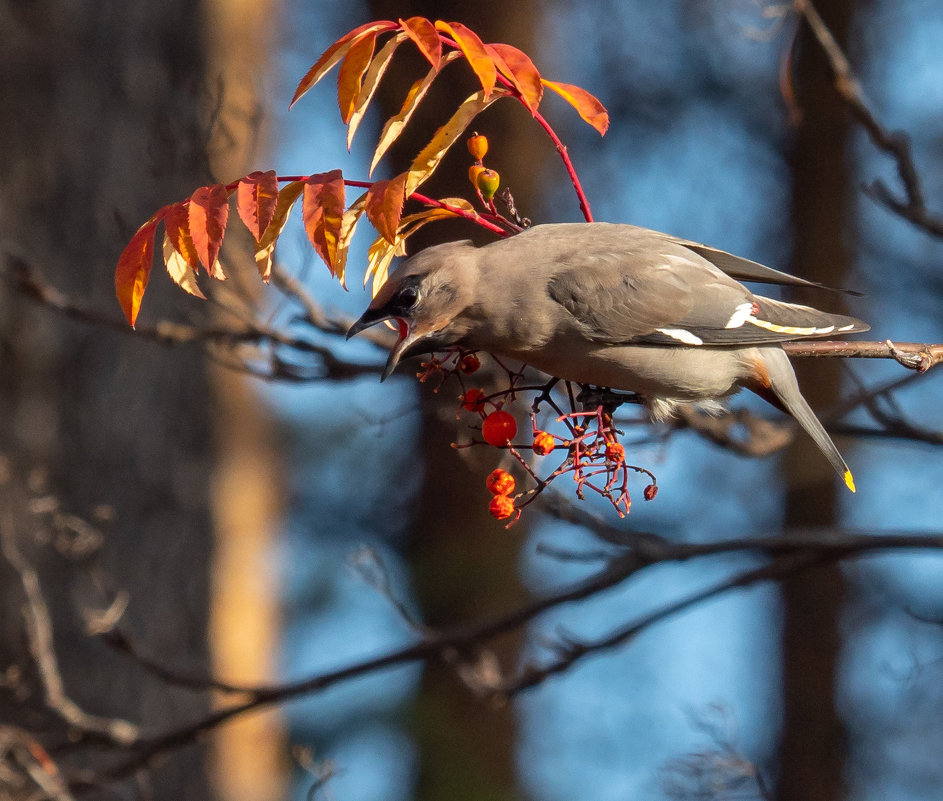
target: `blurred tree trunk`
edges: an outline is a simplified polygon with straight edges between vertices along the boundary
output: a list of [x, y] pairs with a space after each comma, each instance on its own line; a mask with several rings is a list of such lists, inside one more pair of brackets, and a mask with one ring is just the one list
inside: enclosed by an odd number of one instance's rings
[[[777, 790], [778, 801], [836, 801], [845, 797], [845, 730], [835, 702], [841, 646], [839, 626], [846, 586], [839, 565], [829, 565], [783, 582], [783, 725], [779, 747], [779, 778]], [[792, 272], [835, 286], [846, 286], [844, 276], [849, 264], [849, 239], [852, 235], [851, 174], [848, 164], [849, 118], [834, 89], [833, 78], [821, 49], [803, 24], [795, 64], [796, 91], [803, 117], [796, 133], [791, 156], [793, 184], [791, 210], [795, 241]], [[784, 525], [788, 529], [834, 526], [838, 521], [838, 493], [846, 491], [811, 440], [800, 433], [786, 455], [787, 496]], [[796, 364], [798, 379], [812, 407], [822, 411], [837, 398], [840, 388], [840, 369], [837, 361]], [[822, 0], [816, 5], [841, 46], [846, 46], [854, 8], [854, 0]], [[813, 302], [813, 297], [799, 294], [798, 301]]]
[[[207, 572], [212, 541], [207, 486], [211, 472], [210, 406], [204, 359], [198, 351], [162, 349], [127, 335], [69, 321], [27, 299], [0, 275], [0, 453], [9, 460], [8, 480], [0, 489], [4, 525], [14, 522], [19, 548], [37, 570], [48, 602], [66, 693], [89, 713], [122, 716], [158, 730], [192, 719], [205, 707], [205, 695], [169, 687], [83, 631], [83, 611], [102, 611], [116, 592], [127, 591], [130, 603], [119, 623], [146, 653], [185, 671], [207, 671]], [[14, 252], [66, 295], [121, 320], [114, 294], [113, 273], [118, 254], [137, 227], [162, 204], [184, 196], [208, 177], [205, 149], [214, 100], [205, 89], [201, 5], [188, 0], [101, 2], [53, 0], [9, 0], [0, 5], [4, 45], [0, 57], [0, 92], [6, 109], [0, 137], [0, 269], [9, 269], [6, 253]], [[8, 564], [0, 559], [0, 673], [17, 679], [0, 687], [0, 721], [28, 725], [57, 756], [70, 733], [47, 707], [23, 638], [22, 587]], [[32, 481], [31, 491], [57, 498], [62, 510], [90, 519], [105, 518], [96, 508], [105, 503], [113, 510], [97, 554], [64, 549], [62, 538], [43, 540], [42, 520], [26, 506], [28, 475], [45, 470], [44, 485]], [[202, 745], [191, 745], [155, 770], [136, 792], [167, 801], [209, 798]], [[156, 279], [145, 303], [142, 321], [154, 321], [182, 301], [179, 292]], [[87, 760], [73, 768], [96, 770]]]
[[[468, 437], [455, 420], [454, 383], [446, 391], [435, 395], [421, 387], [423, 427], [419, 443], [424, 479], [411, 529], [410, 548], [417, 592], [425, 621], [434, 626], [481, 619], [509, 608], [524, 598], [517, 573], [517, 554], [527, 529], [520, 523], [508, 533], [488, 513], [484, 476], [502, 460], [502, 451], [474, 448], [459, 455], [448, 444]], [[455, 679], [453, 666], [428, 665], [415, 710], [415, 734], [420, 750], [417, 801], [481, 799], [496, 801], [521, 797], [515, 787], [515, 722], [512, 708], [489, 708]], [[507, 102], [496, 104], [471, 127], [491, 140], [486, 164], [499, 171], [524, 216], [536, 208], [541, 171], [553, 149], [536, 145], [533, 125], [525, 110]], [[504, 5], [375, 0], [370, 5], [371, 17], [381, 19], [407, 18], [414, 15], [464, 22], [486, 41], [506, 41], [534, 55], [538, 8], [531, 0]], [[395, 149], [387, 157], [387, 163], [407, 163], [476, 86], [467, 65], [456, 65], [420, 108]], [[473, 196], [466, 175], [471, 158], [459, 143], [427, 186], [430, 194]], [[411, 253], [438, 240], [468, 238], [490, 241], [465, 222], [428, 226], [408, 242]], [[424, 68], [417, 56], [415, 70], [391, 71], [380, 91], [387, 116], [397, 112], [415, 75]], [[499, 643], [495, 652], [505, 670], [515, 667], [520, 648], [519, 635]], [[502, 381], [500, 376], [474, 375], [470, 384]]]

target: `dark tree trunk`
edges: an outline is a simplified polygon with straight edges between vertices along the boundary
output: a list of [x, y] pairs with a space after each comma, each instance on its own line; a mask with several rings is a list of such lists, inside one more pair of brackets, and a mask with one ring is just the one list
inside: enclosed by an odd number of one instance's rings
[[[451, 386], [449, 391], [433, 395], [423, 386], [423, 425], [419, 455], [424, 473], [409, 544], [416, 573], [416, 586], [425, 620], [433, 626], [480, 619], [521, 602], [523, 593], [517, 574], [517, 554], [526, 528], [520, 523], [509, 534], [488, 513], [484, 478], [504, 455], [498, 450], [477, 448], [463, 458], [448, 446], [451, 441], [468, 437], [456, 422]], [[415, 709], [415, 734], [420, 748], [420, 774], [416, 801], [439, 799], [510, 799], [519, 797], [514, 774], [515, 726], [512, 708], [495, 709], [485, 704], [456, 680], [453, 667], [429, 665]], [[491, 148], [485, 161], [502, 175], [502, 184], [511, 187], [523, 215], [535, 213], [540, 172], [553, 148], [540, 149], [535, 128], [524, 110], [506, 101], [495, 104], [471, 128], [489, 137]], [[529, 1], [503, 5], [419, 2], [393, 3], [379, 0], [370, 4], [371, 17], [393, 19], [416, 15], [465, 23], [486, 41], [508, 42], [534, 55], [537, 6]], [[466, 65], [454, 65], [443, 79], [417, 113], [397, 148], [387, 156], [390, 164], [407, 164], [464, 98], [476, 89], [473, 77]], [[473, 195], [466, 176], [471, 159], [460, 142], [423, 191], [433, 195]], [[410, 253], [434, 241], [471, 237], [489, 241], [465, 222], [428, 226], [409, 242]], [[414, 76], [389, 76], [381, 99], [389, 115], [397, 112]], [[514, 668], [521, 640], [515, 635], [498, 644], [496, 653], [505, 670]], [[502, 378], [492, 375], [479, 380], [495, 382]], [[424, 67], [417, 57], [416, 76]]]
[[[785, 581], [782, 586], [783, 612], [783, 726], [779, 748], [778, 801], [837, 801], [844, 798], [845, 730], [835, 702], [841, 644], [839, 622], [846, 588], [840, 567], [831, 565]], [[821, 50], [804, 27], [800, 34], [795, 73], [798, 101], [804, 113], [796, 134], [791, 157], [793, 184], [791, 212], [796, 241], [791, 271], [834, 286], [843, 286], [848, 263], [851, 229], [850, 172], [848, 165], [849, 119], [835, 92], [832, 77]], [[787, 497], [784, 523], [787, 529], [833, 526], [838, 520], [838, 493], [846, 491], [811, 440], [799, 433], [786, 458]], [[804, 394], [814, 408], [823, 410], [836, 399], [841, 385], [838, 363], [797, 363], [796, 368]], [[830, 0], [816, 4], [841, 46], [847, 42], [854, 4], [851, 0]]]
[[[116, 592], [126, 591], [130, 602], [120, 624], [150, 653], [180, 668], [202, 670], [206, 661], [207, 567], [210, 559], [208, 390], [202, 357], [195, 351], [164, 350], [126, 335], [68, 321], [13, 290], [9, 275], [0, 276], [0, 452], [10, 463], [6, 482], [0, 488], [2, 526], [14, 526], [19, 550], [37, 570], [48, 604], [66, 693], [90, 714], [122, 716], [157, 730], [192, 717], [205, 705], [204, 697], [169, 688], [83, 631], [83, 610], [102, 610]], [[29, 0], [0, 5], [4, 44], [0, 57], [0, 91], [6, 110], [0, 132], [0, 268], [8, 274], [12, 252], [68, 296], [120, 319], [112, 281], [117, 256], [135, 228], [162, 204], [186, 195], [207, 176], [205, 145], [212, 98], [204, 91], [201, 4], [180, 0], [109, 3]], [[29, 726], [56, 758], [67, 751], [68, 729], [46, 706], [24, 639], [22, 585], [8, 563], [0, 558], [0, 673], [19, 678], [0, 687], [0, 721]], [[49, 538], [48, 518], [28, 508], [28, 497], [54, 496], [62, 510], [92, 520], [103, 503], [112, 509], [101, 548], [93, 554], [62, 553], [62, 538]], [[150, 794], [155, 799], [207, 799], [202, 746], [193, 746], [154, 772]], [[169, 308], [169, 282], [156, 281], [146, 301], [142, 322]], [[101, 765], [86, 760], [76, 767], [97, 772]], [[47, 474], [42, 486], [30, 477], [38, 469]]]

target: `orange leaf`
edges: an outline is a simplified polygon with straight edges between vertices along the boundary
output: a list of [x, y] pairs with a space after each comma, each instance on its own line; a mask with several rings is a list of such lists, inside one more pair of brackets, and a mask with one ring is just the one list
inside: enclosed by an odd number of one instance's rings
[[375, 182], [368, 192], [365, 209], [367, 217], [382, 236], [391, 244], [395, 244], [397, 231], [402, 214], [405, 197], [405, 186], [408, 173], [403, 173], [393, 179]]
[[573, 106], [578, 112], [581, 118], [597, 130], [601, 135], [605, 135], [609, 125], [609, 119], [608, 112], [598, 99], [585, 90], [577, 86], [541, 79], [542, 84], [557, 93]]
[[486, 97], [489, 97], [494, 88], [497, 74], [495, 65], [481, 40], [475, 33], [465, 26], [456, 22], [451, 23], [437, 20], [435, 24], [436, 29], [450, 35], [459, 46], [480, 81]]
[[272, 219], [270, 223], [256, 245], [255, 260], [262, 280], [267, 283], [270, 279], [273, 263], [273, 253], [278, 239], [287, 222], [288, 217], [304, 186], [304, 181], [294, 181], [284, 186], [278, 194], [277, 200]]
[[387, 279], [390, 266], [394, 257], [405, 255], [405, 244], [402, 239], [393, 244], [389, 243], [382, 235], [368, 248], [368, 264], [364, 277], [364, 287], [372, 279], [372, 295], [375, 296]]
[[344, 185], [341, 170], [333, 170], [327, 173], [311, 175], [304, 184], [302, 210], [304, 226], [309, 239], [317, 252], [325, 262], [333, 276], [336, 272], [337, 245], [344, 208]]
[[377, 88], [398, 46], [407, 39], [407, 34], [400, 32], [386, 42], [371, 63], [364, 76], [360, 90], [353, 104], [353, 111], [348, 122], [347, 147], [349, 152], [356, 131]]
[[492, 57], [496, 67], [513, 85], [532, 114], [535, 114], [542, 98], [543, 88], [539, 72], [529, 57], [519, 49], [507, 44], [495, 43], [485, 45], [486, 50]]
[[135, 326], [142, 299], [148, 283], [153, 260], [155, 228], [166, 213], [168, 207], [164, 207], [141, 226], [120, 255], [115, 274], [115, 282], [116, 294], [122, 309], [131, 327]]
[[273, 217], [278, 197], [278, 182], [274, 169], [265, 172], [255, 171], [240, 180], [237, 190], [237, 209], [239, 216], [257, 243], [261, 240]]
[[405, 20], [399, 19], [400, 27], [415, 44], [422, 54], [430, 63], [435, 71], [439, 70], [442, 54], [442, 44], [435, 27], [428, 19], [419, 16], [415, 16]]
[[377, 35], [376, 33], [368, 33], [354, 42], [350, 48], [341, 65], [338, 76], [338, 103], [343, 123], [348, 123], [355, 109], [356, 100], [360, 92], [363, 76], [372, 59]]
[[[439, 70], [434, 68], [429, 71], [424, 78], [417, 80], [409, 90], [401, 108], [397, 114], [387, 120], [381, 133], [372, 160], [369, 172], [371, 176], [379, 161], [400, 135], [405, 126], [429, 89]], [[440, 67], [462, 56], [458, 51], [451, 51], [441, 60]]]
[[364, 211], [368, 193], [364, 193], [348, 207], [343, 216], [339, 230], [335, 268], [337, 279], [346, 289], [346, 266], [350, 245], [354, 235], [357, 224]]
[[289, 107], [293, 106], [295, 102], [322, 79], [327, 72], [345, 56], [352, 45], [358, 38], [371, 33], [377, 33], [397, 28], [396, 24], [390, 21], [379, 21], [365, 24], [354, 29], [331, 45], [320, 57], [301, 80], [295, 92]]
[[196, 190], [190, 198], [188, 219], [190, 235], [200, 261], [209, 274], [214, 275], [215, 266], [225, 231], [229, 213], [228, 200], [228, 193], [225, 186], [219, 184], [202, 187]]
[[202, 299], [206, 299], [199, 287], [194, 269], [184, 256], [176, 249], [169, 233], [165, 231], [162, 250], [164, 262], [168, 272], [174, 282], [186, 292]]
[[405, 190], [406, 197], [410, 196], [418, 187], [432, 175], [449, 149], [476, 116], [493, 102], [501, 97], [510, 97], [508, 93], [501, 89], [497, 89], [490, 96], [486, 96], [484, 90], [477, 92], [466, 99], [459, 107], [446, 124], [439, 128], [433, 138], [415, 158], [410, 167]]

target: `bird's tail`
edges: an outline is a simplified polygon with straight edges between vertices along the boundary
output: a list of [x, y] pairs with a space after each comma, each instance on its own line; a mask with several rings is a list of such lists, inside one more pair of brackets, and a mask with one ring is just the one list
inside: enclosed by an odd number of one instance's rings
[[769, 380], [769, 389], [785, 410], [792, 415], [813, 440], [851, 491], [856, 492], [852, 473], [829, 435], [801, 393], [792, 367], [786, 354], [781, 348], [762, 348], [762, 357]]

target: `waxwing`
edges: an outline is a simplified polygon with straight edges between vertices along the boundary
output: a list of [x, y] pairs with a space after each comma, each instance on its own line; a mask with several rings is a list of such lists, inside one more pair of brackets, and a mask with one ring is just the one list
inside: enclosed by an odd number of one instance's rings
[[361, 318], [350, 328], [347, 338], [381, 321], [394, 319], [400, 322], [400, 339], [391, 352], [383, 376], [388, 378], [401, 359], [456, 346], [469, 351], [480, 350], [524, 362], [550, 375], [580, 384], [633, 392], [642, 397], [655, 420], [670, 417], [681, 403], [712, 407], [744, 386], [791, 414], [808, 433], [852, 491], [855, 485], [846, 463], [799, 390], [794, 372], [780, 343], [866, 331], [870, 326], [859, 320], [753, 294], [736, 279], [788, 285], [817, 285], [719, 250], [635, 226], [603, 223], [537, 225], [519, 234], [479, 247], [465, 240], [429, 247], [403, 262], [382, 287]]

